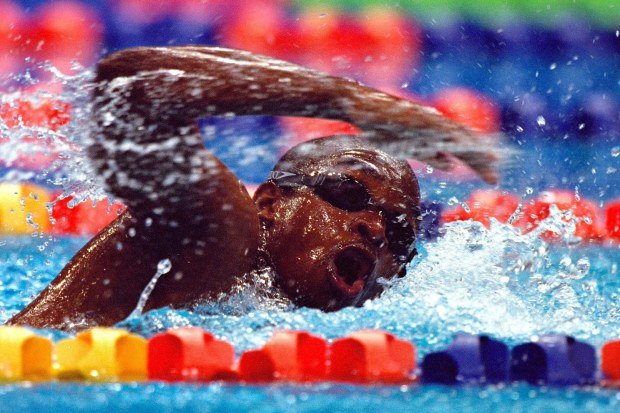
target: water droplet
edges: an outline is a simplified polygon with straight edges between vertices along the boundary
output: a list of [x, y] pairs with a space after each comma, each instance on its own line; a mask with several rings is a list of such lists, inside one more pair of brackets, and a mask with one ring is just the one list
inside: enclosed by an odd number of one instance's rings
[[614, 158], [619, 156], [620, 154], [620, 146], [616, 146], [611, 149], [611, 154]]
[[541, 115], [539, 115], [536, 120], [536, 121], [539, 126], [544, 126], [546, 125], [546, 121], [544, 117]]
[[163, 274], [165, 274], [169, 272], [172, 266], [171, 262], [170, 260], [166, 258], [158, 262], [157, 268], [158, 272], [160, 272]]
[[578, 271], [581, 275], [584, 275], [588, 273], [590, 269], [590, 263], [589, 259], [584, 257], [585, 258], [580, 258], [577, 262], [576, 267]]
[[513, 213], [509, 218], [507, 222], [509, 224], [511, 224], [515, 222], [516, 220], [520, 215], [522, 208], [523, 204], [519, 203], [516, 209]]
[[552, 63], [549, 68], [551, 69], [549, 70], [555, 70], [557, 67], [557, 63]]
[[535, 190], [531, 187], [526, 187], [526, 193], [528, 194], [532, 194], [534, 191]]

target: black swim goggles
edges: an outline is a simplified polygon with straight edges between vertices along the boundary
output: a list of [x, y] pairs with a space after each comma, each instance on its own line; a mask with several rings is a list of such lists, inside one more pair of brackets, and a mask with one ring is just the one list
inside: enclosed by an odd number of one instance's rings
[[[319, 173], [311, 175], [298, 174], [282, 171], [271, 171], [268, 179], [283, 188], [293, 188], [305, 186], [313, 188], [317, 196], [336, 207], [349, 212], [359, 211], [375, 205], [367, 189], [363, 184], [351, 177], [341, 173], [332, 172], [326, 173]], [[378, 208], [384, 218], [386, 229], [386, 237], [388, 241], [388, 248], [401, 268], [399, 275], [404, 275], [404, 264], [408, 263], [417, 253], [415, 246], [415, 231], [407, 219], [405, 213], [397, 215]]]

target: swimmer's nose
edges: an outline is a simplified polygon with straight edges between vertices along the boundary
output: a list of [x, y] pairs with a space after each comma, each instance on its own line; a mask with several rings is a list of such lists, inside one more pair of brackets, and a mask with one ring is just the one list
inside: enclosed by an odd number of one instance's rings
[[384, 229], [383, 221], [379, 215], [376, 220], [373, 216], [373, 218], [361, 218], [354, 221], [353, 228], [359, 234], [366, 240], [370, 242], [375, 248], [383, 248], [386, 244], [385, 227]]

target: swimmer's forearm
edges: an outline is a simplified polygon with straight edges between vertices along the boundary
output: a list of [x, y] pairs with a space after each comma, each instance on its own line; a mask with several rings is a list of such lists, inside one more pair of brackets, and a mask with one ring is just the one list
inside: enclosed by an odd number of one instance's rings
[[198, 117], [230, 115], [269, 115], [314, 117], [342, 120], [360, 127], [377, 146], [397, 156], [420, 159], [440, 167], [445, 164], [444, 153], [452, 153], [464, 160], [486, 180], [490, 182], [495, 180], [493, 148], [482, 145], [478, 137], [465, 128], [446, 119], [434, 110], [384, 93], [354, 81], [329, 75], [278, 60], [242, 51], [209, 47], [190, 46], [184, 47], [144, 48], [129, 49], [113, 54], [99, 63], [96, 80], [102, 82], [98, 92], [101, 97], [114, 96], [120, 88], [131, 84], [131, 108], [152, 123], [166, 123], [176, 126], [193, 125]]
[[191, 125], [200, 117], [231, 115], [270, 115], [299, 116], [347, 119], [342, 93], [342, 85], [354, 83], [344, 79], [329, 77], [323, 74], [294, 65], [240, 51], [207, 47], [175, 47], [171, 48], [140, 48], [124, 50], [101, 61], [97, 69], [97, 81], [105, 81], [98, 91], [100, 95], [113, 94], [117, 84], [127, 80], [134, 90], [139, 89], [141, 93], [132, 93], [131, 102], [134, 107], [157, 112], [159, 120], [163, 116], [178, 125]]
[[[412, 128], [440, 127], [442, 119], [434, 110], [389, 95], [351, 80], [332, 76], [278, 60], [241, 51], [211, 47], [190, 46], [182, 47], [142, 48], [128, 49], [112, 55], [100, 62], [97, 69], [97, 82], [105, 81], [107, 87], [115, 78], [118, 85], [127, 81], [134, 88], [140, 88], [143, 93], [132, 95], [134, 105], [151, 106], [160, 114], [172, 117], [179, 123], [192, 123], [199, 117], [230, 115], [272, 115], [317, 117], [344, 120], [354, 124], [365, 130], [396, 130], [401, 131]], [[101, 87], [98, 93], [105, 94], [105, 88]]]

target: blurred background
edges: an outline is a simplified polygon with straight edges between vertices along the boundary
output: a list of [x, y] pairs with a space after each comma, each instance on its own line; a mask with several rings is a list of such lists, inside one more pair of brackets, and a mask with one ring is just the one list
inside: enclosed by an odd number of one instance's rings
[[[483, 134], [501, 134], [502, 145], [518, 151], [503, 167], [500, 189], [528, 198], [544, 190], [562, 190], [590, 198], [600, 206], [620, 196], [617, 171], [620, 151], [620, 6], [615, 0], [550, 1], [486, 0], [482, 1], [274, 0], [97, 0], [82, 1], [0, 0], [0, 73], [5, 94], [0, 112], [5, 133], [13, 127], [38, 125], [55, 131], [71, 121], [70, 105], [54, 99], [31, 101], [24, 97], [44, 88], [60, 93], [63, 86], [49, 80], [60, 73], [74, 74], [91, 67], [106, 53], [133, 46], [204, 44], [244, 49], [290, 61], [333, 74], [354, 78], [393, 94], [437, 108], [447, 116]], [[231, 119], [212, 118], [199, 121], [207, 145], [249, 185], [262, 181], [283, 150], [295, 143], [312, 137], [355, 131], [350, 125], [326, 121], [257, 117]], [[445, 203], [464, 200], [472, 191], [487, 187], [461, 166], [446, 174], [414, 163], [426, 199]], [[3, 176], [14, 176], [16, 170], [36, 171], [29, 180], [45, 185], [50, 185], [49, 164], [57, 154], [27, 150], [21, 155], [13, 155], [12, 149], [3, 149]], [[40, 62], [49, 62], [60, 71], [54, 74]]]

